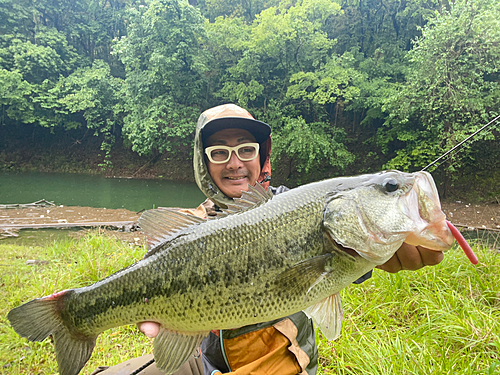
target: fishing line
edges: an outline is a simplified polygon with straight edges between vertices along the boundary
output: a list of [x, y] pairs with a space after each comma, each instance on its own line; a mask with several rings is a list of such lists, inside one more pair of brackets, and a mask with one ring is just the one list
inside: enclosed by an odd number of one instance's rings
[[[434, 161], [422, 169], [421, 171], [424, 171], [435, 164], [439, 161], [444, 158], [458, 148], [468, 141], [476, 135], [500, 119], [500, 115], [498, 115], [498, 116], [489, 122], [481, 128], [456, 145], [452, 148], [446, 152]], [[438, 166], [442, 164], [442, 162], [441, 162]]]

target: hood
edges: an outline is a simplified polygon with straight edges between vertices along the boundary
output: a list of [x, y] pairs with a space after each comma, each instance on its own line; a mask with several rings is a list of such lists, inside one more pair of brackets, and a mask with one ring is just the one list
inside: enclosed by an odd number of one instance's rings
[[213, 181], [208, 171], [207, 162], [204, 151], [204, 140], [217, 131], [228, 128], [239, 128], [244, 129], [253, 134], [260, 145], [260, 156], [261, 172], [258, 179], [266, 189], [268, 187], [271, 174], [270, 154], [272, 146], [272, 142], [270, 134], [271, 129], [269, 125], [263, 122], [254, 119], [252, 115], [244, 109], [234, 104], [225, 104], [207, 110], [201, 114], [198, 120], [195, 133], [194, 152], [194, 171], [196, 183], [202, 192], [219, 207], [226, 208], [228, 204], [233, 203], [233, 199], [225, 195], [217, 186]]

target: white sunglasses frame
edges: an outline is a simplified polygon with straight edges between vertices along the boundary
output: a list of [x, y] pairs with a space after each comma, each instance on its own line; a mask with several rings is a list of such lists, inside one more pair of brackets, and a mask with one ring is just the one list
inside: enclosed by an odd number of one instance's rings
[[[253, 143], [243, 143], [234, 147], [221, 145], [210, 146], [205, 148], [205, 153], [211, 163], [218, 164], [223, 164], [228, 162], [231, 158], [232, 153], [234, 152], [238, 159], [243, 162], [250, 161], [256, 159], [259, 155], [260, 146], [259, 143]], [[237, 151], [241, 148], [247, 146], [252, 146], [256, 148], [256, 152], [255, 156], [249, 159], [241, 159]], [[229, 151], [229, 157], [224, 161], [214, 161], [210, 155], [211, 151], [216, 149], [223, 149]]]

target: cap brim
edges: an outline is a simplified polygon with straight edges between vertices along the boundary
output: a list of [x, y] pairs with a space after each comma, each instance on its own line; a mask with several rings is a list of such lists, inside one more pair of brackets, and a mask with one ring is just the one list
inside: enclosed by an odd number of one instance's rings
[[204, 146], [207, 139], [220, 130], [234, 128], [243, 129], [251, 133], [255, 138], [258, 143], [261, 143], [268, 139], [268, 138], [271, 133], [271, 127], [267, 124], [258, 120], [239, 117], [226, 117], [214, 119], [206, 123], [201, 130], [201, 133]]

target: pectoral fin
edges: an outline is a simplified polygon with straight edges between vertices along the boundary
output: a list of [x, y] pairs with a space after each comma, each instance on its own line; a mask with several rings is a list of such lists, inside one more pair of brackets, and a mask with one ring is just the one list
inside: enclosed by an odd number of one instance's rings
[[343, 312], [340, 294], [336, 293], [302, 311], [313, 320], [316, 326], [319, 327], [324, 336], [329, 340], [334, 340], [340, 336], [341, 330], [341, 324], [343, 316]]
[[203, 339], [208, 336], [209, 332], [203, 332], [192, 335], [188, 335], [173, 331], [170, 331], [162, 327], [158, 335], [155, 339], [153, 349], [153, 353], [156, 364], [158, 368], [167, 374], [171, 374], [178, 370], [181, 365], [188, 360], [191, 355], [195, 354], [195, 350], [199, 347]]
[[328, 262], [334, 255], [330, 253], [326, 253], [300, 262], [295, 264], [291, 267], [279, 274], [274, 281], [274, 285], [280, 289], [284, 288], [295, 293], [304, 293], [306, 296], [312, 288], [322, 281], [324, 277], [329, 271], [327, 266]]

